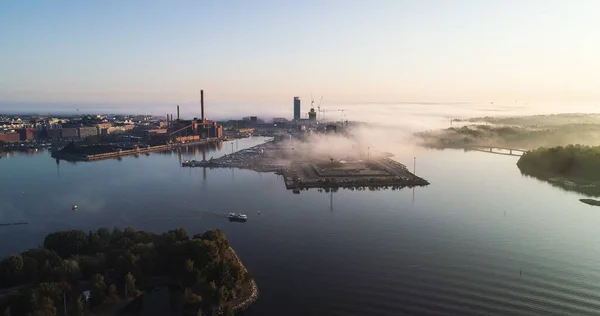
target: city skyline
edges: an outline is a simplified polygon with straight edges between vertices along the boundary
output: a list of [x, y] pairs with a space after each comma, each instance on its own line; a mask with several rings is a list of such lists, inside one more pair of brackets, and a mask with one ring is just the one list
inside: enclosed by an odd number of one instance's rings
[[303, 114], [309, 110], [310, 94], [326, 96], [325, 102], [342, 103], [447, 102], [479, 102], [523, 100], [539, 102], [581, 101], [594, 102], [599, 101], [600, 65], [595, 59], [600, 48], [594, 39], [600, 37], [600, 23], [593, 17], [599, 5], [592, 1], [553, 2], [533, 1], [478, 2], [456, 1], [451, 4], [441, 1], [332, 1], [322, 2], [237, 1], [216, 3], [185, 1], [173, 3], [118, 2], [86, 3], [67, 1], [49, 3], [41, 1], [1, 3], [0, 8], [5, 15], [0, 22], [0, 40], [8, 44], [3, 51], [3, 69], [0, 73], [0, 106], [37, 109], [44, 106], [61, 108], [80, 107], [144, 111], [160, 114], [163, 108], [181, 104], [186, 107], [198, 105], [200, 88], [207, 92], [207, 107], [227, 104], [230, 112], [252, 105], [270, 113], [289, 113], [293, 96], [301, 96]]

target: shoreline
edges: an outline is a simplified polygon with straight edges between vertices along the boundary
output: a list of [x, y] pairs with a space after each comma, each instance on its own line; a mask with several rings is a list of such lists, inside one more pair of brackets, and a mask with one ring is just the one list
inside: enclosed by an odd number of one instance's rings
[[285, 164], [281, 163], [269, 163], [268, 158], [262, 157], [262, 151], [272, 145], [274, 139], [265, 143], [256, 145], [252, 147], [208, 161], [186, 161], [182, 163], [182, 167], [224, 168], [235, 168], [268, 173], [273, 172], [282, 176], [287, 190], [296, 190], [314, 188], [368, 188], [372, 187], [387, 188], [399, 188], [421, 186], [426, 186], [430, 184], [428, 181], [410, 172], [405, 165], [387, 157], [372, 160], [381, 169], [389, 172], [390, 176], [364, 175], [355, 175], [349, 174], [343, 177], [333, 176], [318, 176], [304, 179], [300, 179], [297, 175], [300, 170], [298, 165], [309, 165], [314, 162], [304, 162], [304, 163], [289, 161]]
[[171, 149], [180, 147], [197, 145], [201, 145], [218, 142], [219, 141], [226, 141], [226, 138], [214, 138], [212, 139], [208, 139], [185, 143], [180, 143], [163, 145], [153, 146], [145, 148], [140, 148], [128, 150], [124, 150], [119, 152], [112, 152], [92, 155], [80, 154], [74, 154], [62, 153], [59, 151], [53, 152], [51, 156], [56, 159], [70, 161], [82, 161], [87, 162], [120, 157], [151, 152], [160, 151], [167, 151]]
[[[235, 313], [245, 310], [253, 303], [257, 300], [259, 295], [259, 291], [256, 283], [254, 277], [249, 282], [250, 295], [244, 299], [240, 302], [230, 307]], [[233, 257], [233, 259], [237, 261], [243, 268], [247, 273], [248, 270], [241, 260], [238, 255], [232, 247], [228, 249]], [[219, 310], [219, 315], [223, 314], [223, 310]]]

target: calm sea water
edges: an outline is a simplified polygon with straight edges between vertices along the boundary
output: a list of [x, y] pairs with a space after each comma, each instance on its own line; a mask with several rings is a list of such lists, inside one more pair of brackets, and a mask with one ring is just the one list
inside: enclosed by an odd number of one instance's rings
[[[57, 163], [46, 153], [12, 155], [0, 159], [0, 222], [27, 221], [29, 225], [0, 227], [0, 256], [18, 252], [40, 244], [48, 232], [66, 229], [95, 229], [101, 226], [133, 226], [138, 229], [161, 231], [182, 227], [191, 234], [213, 228], [222, 229], [245, 263], [254, 273], [260, 289], [260, 299], [243, 315], [600, 315], [600, 209], [577, 202], [580, 196], [522, 176], [516, 166], [517, 157], [458, 151], [398, 150], [396, 159], [412, 167], [413, 156], [417, 156], [417, 174], [432, 182], [429, 187], [396, 191], [340, 191], [332, 194], [309, 191], [296, 196], [285, 189], [282, 179], [275, 175], [235, 169], [192, 169], [180, 167], [180, 160], [202, 158], [202, 150], [190, 148], [179, 153], [160, 153], [87, 163]], [[263, 138], [251, 138], [223, 144], [221, 149], [212, 148], [206, 158], [239, 149], [263, 142]], [[228, 212], [245, 212], [250, 217], [247, 223], [230, 223], [222, 215]], [[70, 209], [74, 203], [80, 207], [76, 213]]]

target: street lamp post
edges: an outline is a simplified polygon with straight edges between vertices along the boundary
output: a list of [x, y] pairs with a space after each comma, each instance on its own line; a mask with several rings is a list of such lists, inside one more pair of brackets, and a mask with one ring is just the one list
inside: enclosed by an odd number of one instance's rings
[[413, 173], [416, 177], [416, 157], [414, 157], [413, 172]]

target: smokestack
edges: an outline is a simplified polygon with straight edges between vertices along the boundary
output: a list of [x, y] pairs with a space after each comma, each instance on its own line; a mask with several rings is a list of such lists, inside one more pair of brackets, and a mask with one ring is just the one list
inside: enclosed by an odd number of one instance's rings
[[177, 106], [177, 119], [179, 122], [180, 118], [180, 108], [178, 104]]
[[201, 107], [201, 121], [203, 125], [205, 121], [204, 108], [204, 97], [203, 90], [200, 91]]

